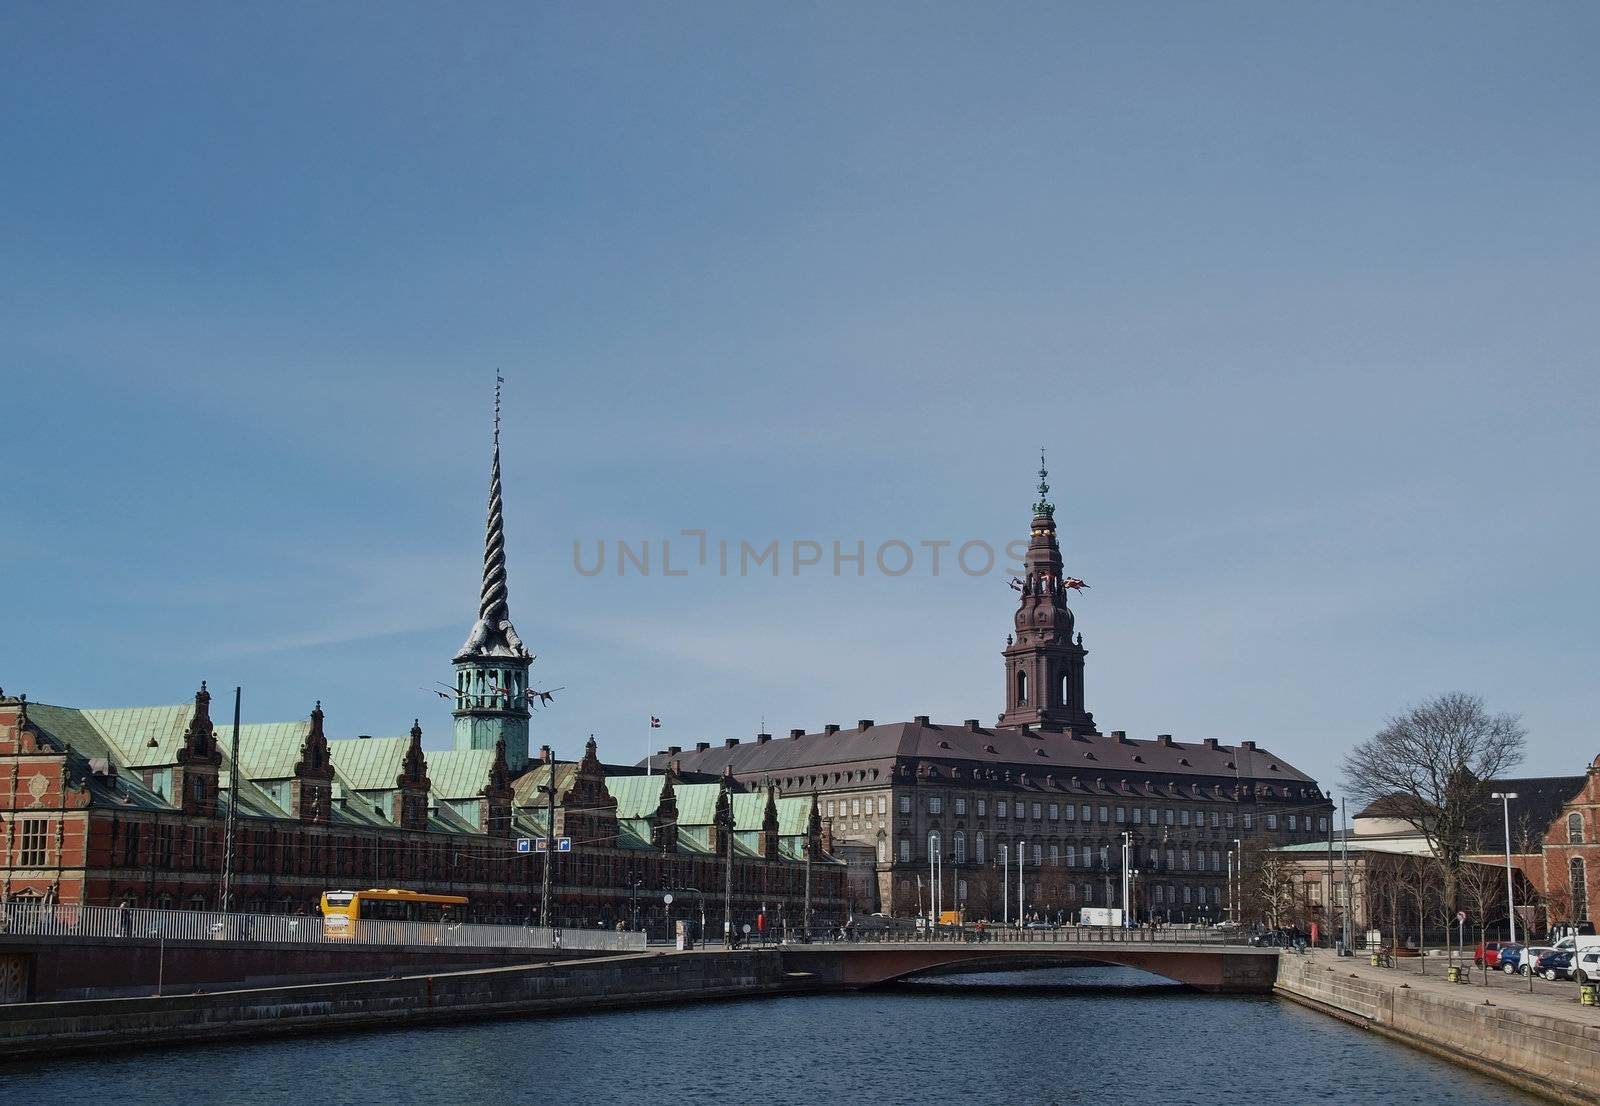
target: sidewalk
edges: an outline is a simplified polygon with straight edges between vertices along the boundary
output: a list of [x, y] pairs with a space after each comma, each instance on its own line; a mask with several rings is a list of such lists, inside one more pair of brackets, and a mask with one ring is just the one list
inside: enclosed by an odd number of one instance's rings
[[[1531, 993], [1528, 979], [1491, 969], [1485, 987], [1483, 970], [1473, 966], [1470, 985], [1447, 983], [1445, 971], [1449, 961], [1441, 957], [1422, 958], [1426, 973], [1419, 971], [1419, 958], [1398, 959], [1394, 968], [1372, 967], [1366, 954], [1360, 953], [1351, 957], [1338, 957], [1330, 950], [1318, 949], [1305, 954], [1318, 970], [1331, 969], [1345, 977], [1352, 976], [1394, 988], [1402, 987], [1462, 1002], [1481, 1004], [1487, 1001], [1493, 1005], [1544, 1017], [1557, 1018], [1588, 1026], [1600, 1027], [1600, 1007], [1584, 1007], [1579, 1004], [1579, 986], [1575, 982], [1534, 979]], [[1284, 957], [1295, 957], [1293, 952], [1284, 952]]]

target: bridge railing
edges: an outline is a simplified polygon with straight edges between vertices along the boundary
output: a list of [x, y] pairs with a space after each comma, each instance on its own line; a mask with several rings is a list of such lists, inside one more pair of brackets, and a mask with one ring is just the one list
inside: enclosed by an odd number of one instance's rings
[[644, 933], [598, 930], [461, 923], [429, 923], [361, 919], [343, 929], [328, 929], [319, 915], [284, 915], [50, 904], [10, 901], [0, 906], [0, 933], [48, 936], [76, 936], [118, 939], [205, 940], [306, 944], [337, 947], [424, 946], [636, 952], [646, 949]]
[[1185, 928], [1175, 927], [1139, 928], [1071, 926], [1033, 928], [1010, 926], [991, 926], [981, 932], [969, 923], [965, 926], [939, 926], [932, 930], [884, 929], [832, 930], [813, 938], [824, 942], [913, 943], [938, 942], [946, 943], [1065, 944], [1114, 943], [1175, 945], [1244, 946], [1250, 944], [1250, 934], [1234, 928]]

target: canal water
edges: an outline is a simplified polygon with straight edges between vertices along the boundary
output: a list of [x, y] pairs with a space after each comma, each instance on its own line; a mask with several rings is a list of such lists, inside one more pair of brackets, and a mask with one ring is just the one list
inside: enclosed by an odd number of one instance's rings
[[1156, 1106], [1325, 1103], [1376, 1106], [1536, 1102], [1528, 1095], [1279, 999], [1202, 996], [1127, 969], [1091, 968], [948, 977], [867, 994], [786, 998], [192, 1047], [144, 1055], [115, 1054], [0, 1069], [6, 1101], [34, 1106], [105, 1101], [170, 1104], [383, 1104], [389, 1106], [528, 1103], [549, 1106], [684, 1104], [872, 1104], [1045, 1106], [1060, 1103]]

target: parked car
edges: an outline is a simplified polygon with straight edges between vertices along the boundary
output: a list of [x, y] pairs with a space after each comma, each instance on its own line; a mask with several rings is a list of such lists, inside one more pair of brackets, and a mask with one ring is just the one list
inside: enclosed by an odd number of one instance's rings
[[1534, 963], [1534, 971], [1548, 980], [1553, 981], [1570, 977], [1574, 960], [1574, 953], [1560, 950], [1551, 950], [1538, 957]]
[[1494, 959], [1490, 965], [1503, 971], [1507, 974], [1514, 974], [1517, 970], [1517, 966], [1524, 946], [1507, 942], [1500, 942], [1494, 953]]
[[1474, 958], [1475, 965], [1492, 969], [1498, 966], [1501, 947], [1510, 943], [1496, 940], [1487, 940], [1479, 943], [1476, 947]]
[[1518, 973], [1525, 976], [1531, 974], [1534, 969], [1534, 965], [1538, 958], [1544, 954], [1556, 951], [1551, 946], [1526, 946], [1519, 952], [1514, 970]]
[[1572, 968], [1572, 978], [1580, 984], [1596, 981], [1600, 981], [1600, 948], [1586, 948], [1578, 953], [1576, 961]]

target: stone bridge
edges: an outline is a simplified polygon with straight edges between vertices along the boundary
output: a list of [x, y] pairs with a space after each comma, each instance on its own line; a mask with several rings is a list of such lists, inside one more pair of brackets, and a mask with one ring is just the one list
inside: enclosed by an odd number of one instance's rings
[[1277, 973], [1279, 950], [1206, 942], [1184, 943], [1176, 942], [1073, 940], [1069, 941], [903, 942], [871, 942], [784, 946], [782, 952], [786, 972], [812, 974], [821, 983], [841, 989], [859, 989], [929, 973], [1000, 971], [1053, 966], [1116, 965], [1139, 969], [1209, 993], [1271, 993]]

